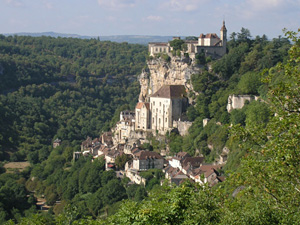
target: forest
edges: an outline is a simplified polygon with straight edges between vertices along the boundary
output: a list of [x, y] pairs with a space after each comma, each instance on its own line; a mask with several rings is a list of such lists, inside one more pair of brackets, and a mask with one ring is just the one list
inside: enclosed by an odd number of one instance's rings
[[[2, 95], [0, 95], [0, 161], [29, 161], [32, 166], [20, 172], [6, 173], [2, 164], [0, 168], [0, 222], [8, 224], [297, 224], [299, 216], [299, 145], [299, 80], [300, 39], [296, 32], [288, 31], [285, 36], [270, 40], [265, 36], [252, 38], [249, 30], [242, 28], [240, 32], [231, 34], [227, 54], [216, 62], [199, 55], [204, 68], [202, 73], [192, 75], [191, 81], [197, 95], [191, 96], [196, 103], [188, 108], [187, 117], [194, 122], [187, 136], [182, 137], [175, 133], [169, 133], [168, 140], [171, 152], [187, 151], [192, 155], [203, 154], [207, 160], [212, 162], [226, 145], [230, 150], [229, 158], [223, 172], [227, 180], [212, 188], [195, 184], [188, 181], [179, 186], [159, 185], [162, 175], [161, 171], [149, 171], [142, 175], [149, 181], [146, 187], [128, 184], [128, 178], [118, 179], [113, 171], [105, 171], [103, 159], [92, 162], [90, 158], [82, 158], [74, 163], [71, 162], [72, 154], [87, 135], [96, 136], [110, 128], [117, 121], [120, 110], [134, 108], [139, 92], [139, 86], [135, 78], [146, 66], [147, 50], [145, 46], [68, 38], [0, 37], [0, 74]], [[251, 102], [241, 109], [227, 113], [226, 106], [230, 94], [248, 94], [260, 96], [261, 100]], [[46, 213], [38, 212], [35, 206], [35, 195], [45, 195], [48, 204], [53, 207]], [[63, 144], [52, 150], [51, 142], [57, 138], [63, 139]], [[148, 148], [155, 150], [161, 146], [153, 140]], [[210, 118], [208, 125], [203, 128], [203, 118]]]

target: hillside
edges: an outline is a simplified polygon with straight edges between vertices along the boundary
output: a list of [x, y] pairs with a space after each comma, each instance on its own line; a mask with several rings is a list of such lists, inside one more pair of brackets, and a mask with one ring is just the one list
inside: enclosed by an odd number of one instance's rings
[[[83, 158], [71, 164], [72, 152], [79, 150], [79, 143], [88, 136], [96, 137], [114, 125], [121, 110], [132, 109], [138, 100], [139, 84], [131, 81], [146, 68], [146, 46], [122, 44], [93, 40], [41, 37], [0, 37], [1, 71], [1, 81], [3, 93], [0, 97], [1, 114], [0, 139], [1, 159], [13, 161], [29, 160], [32, 166], [20, 173], [6, 174], [1, 166], [0, 215], [1, 222], [11, 219], [20, 224], [40, 223], [45, 224], [63, 224], [65, 220], [75, 224], [232, 224], [291, 224], [296, 222], [298, 217], [298, 195], [299, 109], [298, 99], [299, 80], [297, 63], [299, 49], [298, 38], [294, 37], [294, 45], [288, 54], [291, 45], [288, 39], [280, 38], [269, 41], [264, 36], [251, 39], [242, 32], [228, 42], [228, 54], [216, 61], [199, 54], [197, 61], [199, 72], [191, 74], [189, 84], [193, 91], [188, 94], [193, 103], [188, 107], [187, 116], [194, 123], [184, 138], [176, 133], [167, 134], [166, 141], [172, 154], [182, 151], [195, 155], [204, 155], [207, 161], [215, 161], [226, 146], [230, 151], [227, 164], [222, 173], [228, 178], [225, 182], [212, 188], [187, 182], [178, 187], [158, 186], [162, 173], [157, 170], [146, 172], [142, 175], [150, 181], [146, 187], [128, 184], [128, 180], [117, 178], [115, 172], [105, 171], [103, 159], [91, 162], [91, 158]], [[262, 100], [249, 102], [241, 109], [236, 109], [229, 113], [226, 108], [229, 95], [233, 94], [240, 95], [259, 95]], [[37, 195], [45, 195], [48, 204], [54, 206], [48, 214], [37, 213], [33, 192]], [[150, 144], [144, 147], [154, 150], [160, 150], [163, 143], [152, 138]], [[62, 145], [53, 149], [50, 143], [57, 138], [63, 139]], [[211, 120], [203, 128], [203, 122], [207, 118]]]

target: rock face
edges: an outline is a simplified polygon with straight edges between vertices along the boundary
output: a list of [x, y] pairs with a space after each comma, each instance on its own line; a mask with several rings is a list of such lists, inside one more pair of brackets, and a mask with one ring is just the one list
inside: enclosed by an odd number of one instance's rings
[[155, 59], [148, 61], [149, 75], [147, 72], [143, 72], [140, 76], [139, 79], [141, 87], [141, 92], [139, 98], [140, 101], [145, 101], [151, 94], [155, 93], [158, 89], [164, 85], [184, 85], [188, 91], [192, 90], [191, 82], [190, 84], [191, 74], [198, 73], [201, 69], [190, 64], [190, 61], [186, 59], [181, 59], [176, 57], [172, 57], [170, 62], [166, 62], [165, 60], [159, 59]]

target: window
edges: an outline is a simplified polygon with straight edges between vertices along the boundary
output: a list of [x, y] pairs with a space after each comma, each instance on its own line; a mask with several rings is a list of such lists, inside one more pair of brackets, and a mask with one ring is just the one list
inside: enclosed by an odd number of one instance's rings
[[159, 106], [161, 106], [161, 102], [160, 101]]
[[166, 124], [167, 122], [167, 117], [165, 120]]

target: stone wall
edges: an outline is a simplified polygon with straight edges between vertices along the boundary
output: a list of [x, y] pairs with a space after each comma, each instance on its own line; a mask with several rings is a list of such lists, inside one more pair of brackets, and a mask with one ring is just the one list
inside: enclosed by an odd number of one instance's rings
[[230, 95], [228, 98], [227, 111], [230, 112], [234, 109], [239, 109], [243, 108], [244, 105], [246, 101], [248, 101], [250, 102], [254, 100], [257, 100], [258, 98], [257, 96], [247, 95]]
[[180, 135], [183, 136], [188, 134], [188, 131], [191, 126], [192, 126], [192, 122], [186, 121], [173, 121], [173, 127], [178, 129]]

